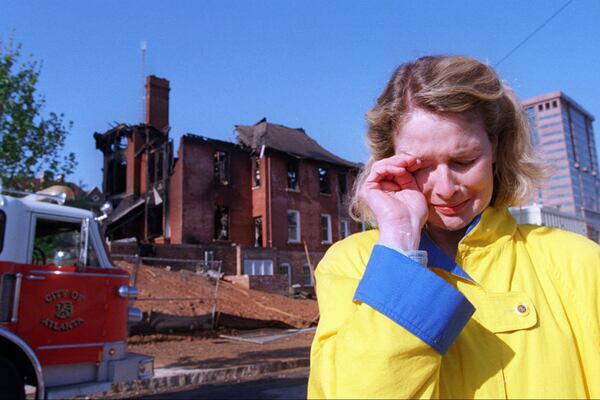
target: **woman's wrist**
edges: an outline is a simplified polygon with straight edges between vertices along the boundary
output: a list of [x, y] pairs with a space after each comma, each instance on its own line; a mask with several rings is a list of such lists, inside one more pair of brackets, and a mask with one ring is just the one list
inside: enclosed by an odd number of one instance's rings
[[409, 230], [402, 229], [386, 230], [382, 230], [380, 227], [380, 233], [378, 243], [386, 246], [392, 248], [403, 250], [403, 251], [418, 250], [420, 242], [420, 232], [416, 233]]

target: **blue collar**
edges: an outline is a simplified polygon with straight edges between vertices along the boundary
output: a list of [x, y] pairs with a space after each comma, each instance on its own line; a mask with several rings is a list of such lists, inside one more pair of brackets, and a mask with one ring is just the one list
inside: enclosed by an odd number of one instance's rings
[[[426, 234], [425, 230], [422, 230], [420, 245], [419, 249], [427, 251], [428, 255], [429, 265], [435, 267], [440, 268], [448, 272], [468, 280], [475, 282], [463, 269], [462, 267], [453, 260]], [[473, 228], [477, 225], [481, 218], [481, 214], [474, 218], [474, 219], [466, 230], [465, 236], [471, 232]]]

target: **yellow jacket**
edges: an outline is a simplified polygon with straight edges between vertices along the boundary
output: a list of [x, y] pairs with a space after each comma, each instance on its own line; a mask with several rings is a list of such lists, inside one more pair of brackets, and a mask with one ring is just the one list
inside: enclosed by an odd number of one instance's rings
[[375, 244], [379, 237], [376, 230], [355, 234], [331, 247], [316, 269], [316, 286], [321, 316], [311, 350], [311, 369], [308, 388], [308, 398], [600, 398], [600, 246], [581, 236], [556, 229], [527, 225], [517, 225], [506, 209], [489, 207], [460, 243], [454, 263], [423, 243], [429, 253], [429, 269], [421, 266], [395, 251]]

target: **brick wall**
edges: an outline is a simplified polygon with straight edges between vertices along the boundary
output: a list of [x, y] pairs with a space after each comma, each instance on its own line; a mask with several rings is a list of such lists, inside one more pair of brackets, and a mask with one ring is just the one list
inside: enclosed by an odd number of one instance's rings
[[[221, 270], [225, 275], [238, 276], [237, 280], [243, 279], [243, 266], [245, 260], [273, 260], [273, 279], [267, 277], [261, 278], [254, 276], [248, 279], [248, 284], [237, 282], [247, 287], [282, 293], [287, 292], [288, 282], [287, 276], [281, 274], [280, 267], [284, 263], [290, 265], [292, 273], [291, 284], [298, 284], [305, 287], [304, 276], [304, 267], [307, 263], [305, 251], [278, 250], [274, 248], [261, 248], [242, 246], [233, 246], [228, 244], [195, 245], [151, 244], [145, 246], [149, 256], [157, 258], [170, 259], [204, 260], [205, 251], [212, 251], [214, 259], [222, 261], [222, 266]], [[113, 242], [110, 247], [111, 254], [118, 255], [131, 255], [139, 254], [139, 245], [135, 242]], [[146, 262], [151, 264], [162, 265], [170, 265], [175, 268], [186, 267], [193, 268], [192, 264], [188, 264], [172, 262]], [[310, 257], [314, 268], [325, 254], [321, 252], [311, 252]]]
[[179, 244], [183, 243], [183, 232], [182, 228], [183, 222], [183, 193], [184, 189], [183, 180], [183, 163], [182, 148], [180, 145], [178, 152], [178, 159], [175, 163], [172, 174], [169, 181], [169, 205], [168, 216], [170, 231], [170, 243]]
[[[191, 135], [185, 135], [181, 140], [180, 162], [182, 171], [182, 229], [181, 242], [190, 244], [211, 243], [215, 238], [215, 211], [217, 206], [227, 207], [229, 211], [229, 242], [247, 245], [253, 244], [254, 231], [252, 218], [250, 178], [250, 160], [247, 153], [234, 144], [212, 140], [208, 141]], [[230, 176], [229, 183], [225, 185], [215, 182], [214, 177], [214, 151], [225, 151], [229, 156], [229, 168]]]
[[[349, 193], [355, 178], [354, 173], [343, 167], [311, 160], [299, 160], [298, 169], [299, 189], [295, 191], [287, 188], [287, 168], [288, 156], [281, 153], [269, 154], [271, 170], [271, 198], [273, 247], [299, 251], [304, 251], [304, 242], [305, 240], [311, 252], [324, 252], [330, 244], [323, 243], [321, 231], [321, 214], [328, 214], [331, 218], [331, 237], [333, 242], [340, 240], [340, 218], [350, 219], [347, 212], [348, 202], [346, 198], [338, 192], [338, 174], [346, 174], [347, 182], [346, 189]], [[301, 243], [288, 243], [288, 210], [297, 210], [300, 214]], [[330, 193], [320, 193], [318, 167], [327, 168], [330, 182]], [[350, 222], [350, 233], [358, 232], [361, 228], [358, 224]]]

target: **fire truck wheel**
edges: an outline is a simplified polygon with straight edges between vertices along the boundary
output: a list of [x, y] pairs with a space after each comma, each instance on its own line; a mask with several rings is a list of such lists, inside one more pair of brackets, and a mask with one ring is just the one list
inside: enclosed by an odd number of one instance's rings
[[25, 399], [25, 388], [23, 378], [17, 369], [9, 360], [4, 357], [0, 356], [0, 392], [3, 398], [23, 400]]

